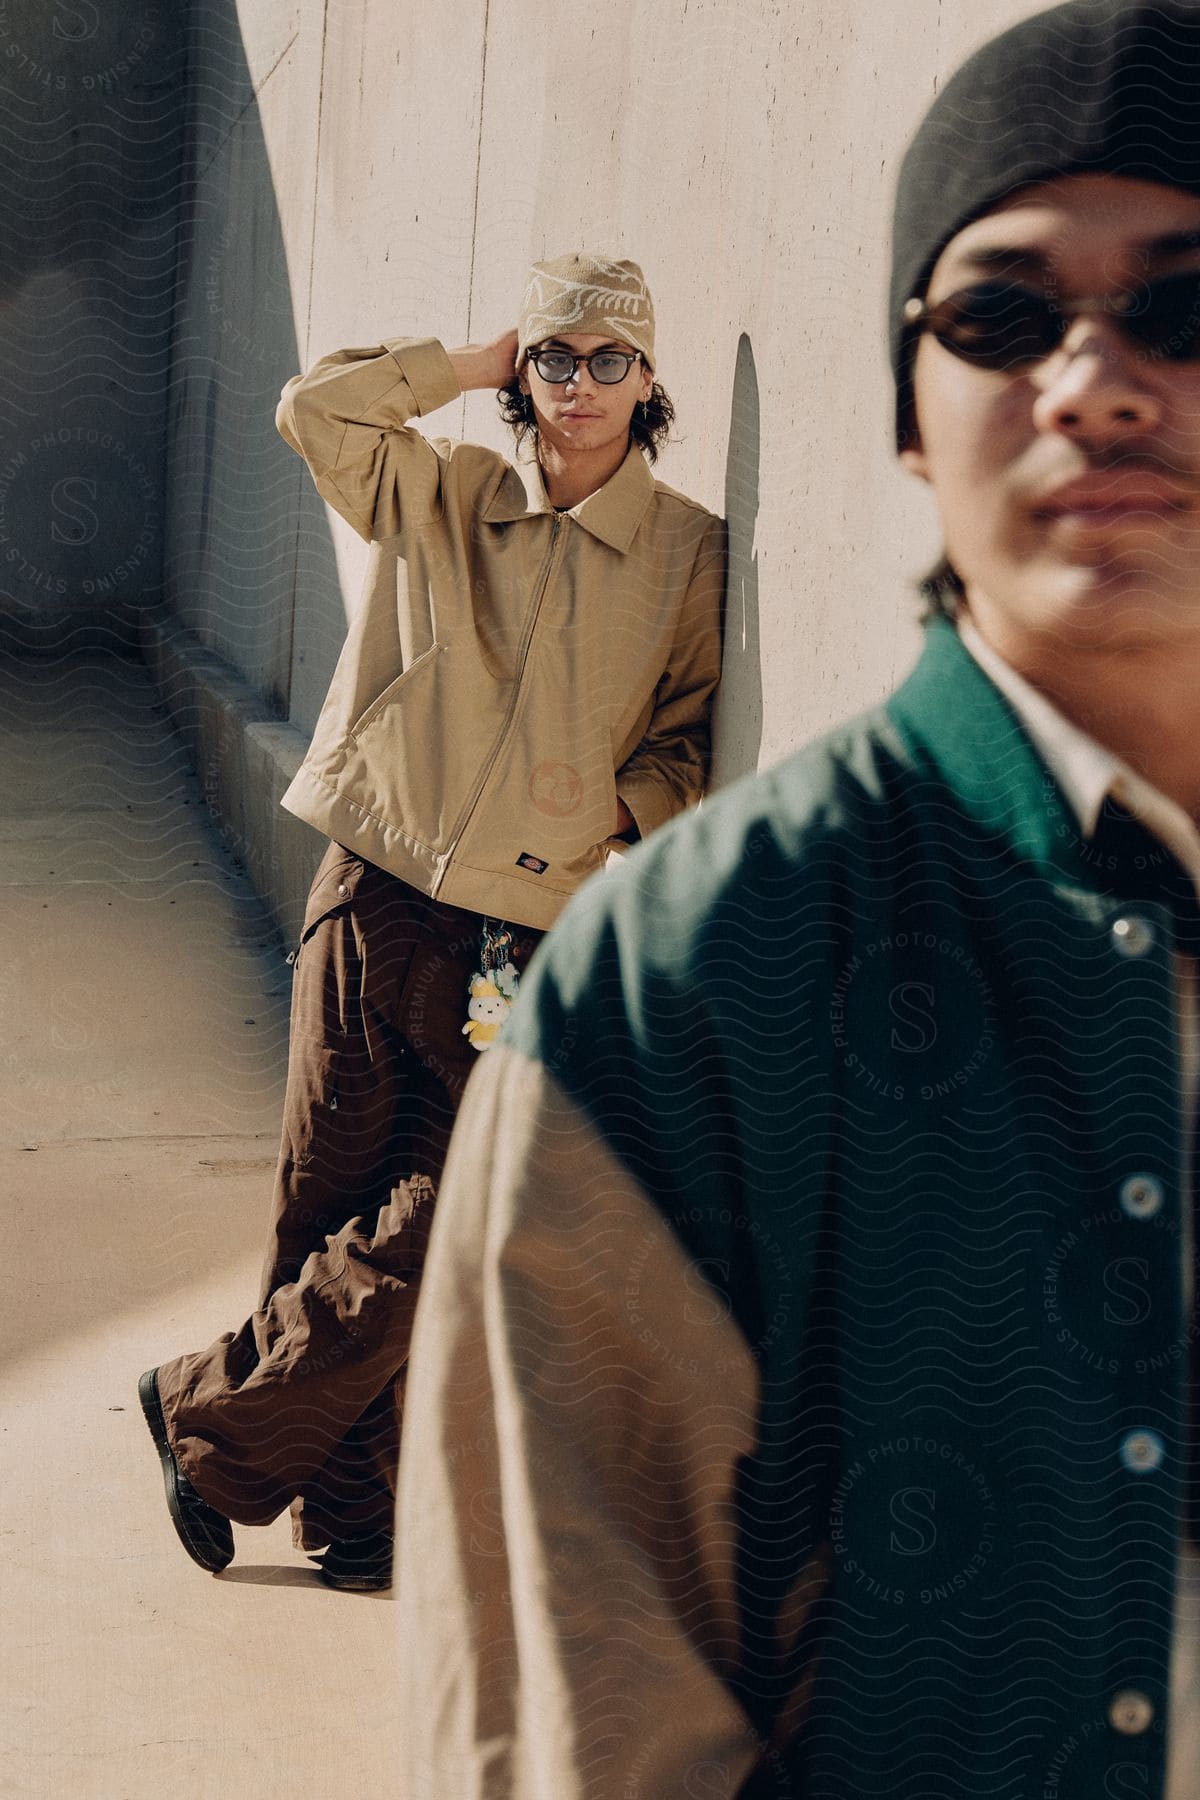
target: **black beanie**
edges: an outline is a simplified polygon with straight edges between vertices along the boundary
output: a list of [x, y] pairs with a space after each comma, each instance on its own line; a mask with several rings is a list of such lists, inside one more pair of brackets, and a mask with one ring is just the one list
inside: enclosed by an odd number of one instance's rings
[[1018, 24], [980, 49], [954, 75], [930, 108], [902, 162], [894, 212], [889, 324], [891, 355], [897, 386], [897, 443], [902, 448], [911, 414], [911, 370], [916, 334], [902, 319], [906, 301], [924, 293], [935, 262], [948, 242], [967, 224], [1025, 186], [1068, 173], [1104, 172], [1167, 184], [1200, 195], [1200, 0], [1072, 0]]

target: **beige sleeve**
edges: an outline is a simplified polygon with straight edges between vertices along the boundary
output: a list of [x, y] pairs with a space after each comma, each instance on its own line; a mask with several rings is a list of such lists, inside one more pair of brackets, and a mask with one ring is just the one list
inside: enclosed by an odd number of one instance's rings
[[737, 1463], [755, 1444], [757, 1370], [742, 1335], [640, 1188], [544, 1070], [503, 1043], [488, 1051], [470, 1080], [440, 1193], [409, 1370], [398, 1505], [398, 1570], [405, 1800], [675, 1800], [689, 1792], [733, 1800], [762, 1750], [724, 1677], [738, 1661], [732, 1498]]
[[702, 542], [684, 602], [668, 665], [658, 685], [654, 712], [643, 740], [616, 774], [616, 792], [629, 809], [643, 837], [701, 798], [708, 775], [712, 697], [720, 678], [722, 654], [721, 629], [726, 576], [725, 528], [722, 521], [714, 519]]
[[438, 409], [462, 392], [445, 349], [435, 340], [397, 340], [383, 346], [339, 351], [321, 359], [305, 375], [294, 377], [284, 386], [275, 419], [283, 439], [306, 460], [318, 491], [365, 540], [385, 538], [397, 534], [403, 517], [411, 524], [432, 520], [440, 510], [442, 461], [435, 447], [405, 421]]

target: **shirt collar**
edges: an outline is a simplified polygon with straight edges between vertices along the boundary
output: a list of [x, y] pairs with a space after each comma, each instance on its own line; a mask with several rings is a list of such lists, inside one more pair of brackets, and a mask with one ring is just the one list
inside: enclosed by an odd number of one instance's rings
[[[602, 487], [567, 512], [569, 516], [586, 529], [589, 533], [622, 554], [628, 552], [654, 495], [654, 481], [641, 451], [633, 445], [621, 465]], [[504, 523], [552, 512], [536, 456], [523, 457], [517, 465], [509, 465], [495, 493], [483, 509], [483, 518], [490, 523]]]
[[1109, 795], [1160, 839], [1188, 872], [1200, 893], [1200, 832], [1183, 808], [1148, 782], [1119, 757], [1073, 723], [987, 643], [969, 618], [961, 617], [957, 622], [961, 642], [1011, 705], [1076, 816], [1082, 836], [1089, 841], [1095, 834], [1104, 800]]

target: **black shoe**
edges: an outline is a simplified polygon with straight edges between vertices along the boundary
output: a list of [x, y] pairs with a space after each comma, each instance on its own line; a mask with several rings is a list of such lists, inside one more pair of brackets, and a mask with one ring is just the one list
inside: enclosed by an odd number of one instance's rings
[[391, 1534], [380, 1531], [363, 1537], [334, 1541], [318, 1560], [320, 1578], [326, 1585], [342, 1591], [365, 1592], [384, 1590], [392, 1587], [392, 1572], [394, 1539]]
[[162, 1464], [168, 1509], [178, 1535], [189, 1556], [209, 1572], [220, 1572], [232, 1561], [234, 1553], [233, 1535], [229, 1520], [204, 1501], [180, 1468], [168, 1441], [155, 1368], [142, 1375], [138, 1384], [139, 1400]]

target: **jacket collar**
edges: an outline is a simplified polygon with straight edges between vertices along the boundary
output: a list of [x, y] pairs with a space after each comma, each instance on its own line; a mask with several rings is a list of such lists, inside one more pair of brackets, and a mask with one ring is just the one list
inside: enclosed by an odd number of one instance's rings
[[[623, 554], [630, 548], [654, 495], [654, 479], [639, 448], [632, 445], [625, 459], [606, 484], [568, 512], [571, 517], [601, 541]], [[505, 523], [552, 512], [535, 456], [508, 466], [496, 490], [483, 509], [483, 518], [490, 523]]]
[[1108, 748], [1073, 723], [996, 652], [964, 614], [956, 623], [960, 640], [1012, 706], [1037, 751], [1071, 805], [1084, 838], [1092, 840], [1096, 835], [1105, 799], [1111, 797], [1165, 845], [1188, 874], [1200, 895], [1200, 832], [1183, 807], [1145, 779]]
[[1097, 872], [1089, 868], [1075, 808], [1035, 746], [1015, 709], [965, 646], [952, 622], [939, 618], [928, 625], [925, 649], [915, 670], [885, 706], [905, 740], [919, 772], [923, 764], [932, 779], [946, 782], [960, 803], [990, 837], [1007, 841], [1017, 854], [1035, 863], [1049, 876], [1094, 888]]
[[955, 622], [960, 640], [1012, 707], [1045, 765], [1053, 773], [1074, 811], [1084, 836], [1090, 839], [1095, 833], [1105, 797], [1133, 772], [1112, 752], [1065, 717], [1046, 695], [1032, 685], [986, 641], [965, 612]]

